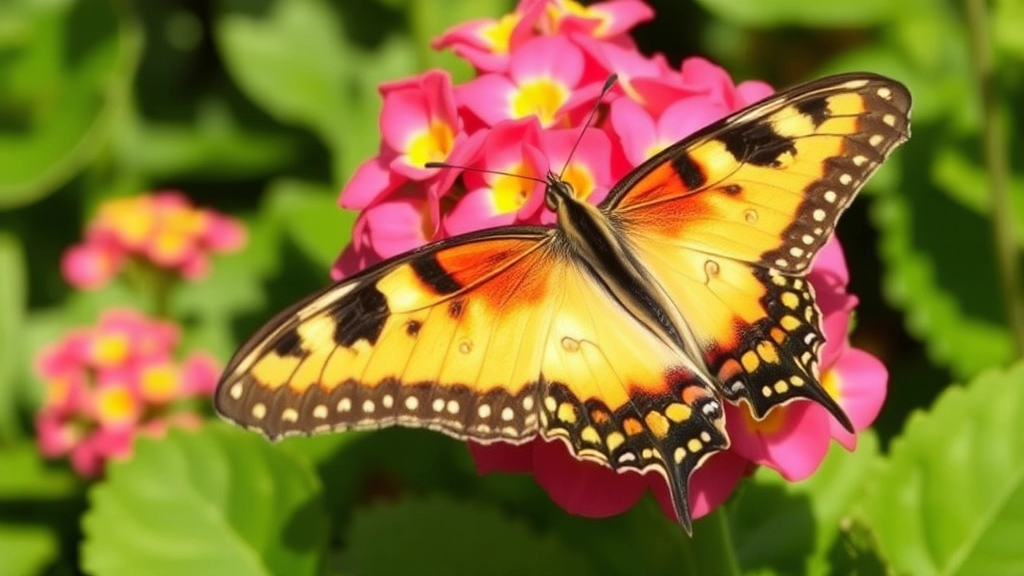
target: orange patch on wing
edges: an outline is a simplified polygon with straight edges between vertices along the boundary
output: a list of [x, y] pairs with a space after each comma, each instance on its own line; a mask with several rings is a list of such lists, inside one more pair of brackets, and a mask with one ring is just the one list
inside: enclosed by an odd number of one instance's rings
[[593, 410], [590, 414], [590, 418], [593, 423], [599, 425], [607, 423], [610, 419], [610, 415], [606, 411], [600, 410]]
[[687, 385], [682, 389], [681, 398], [686, 405], [692, 406], [699, 400], [708, 397], [710, 394], [706, 388], [698, 385]]
[[[630, 204], [642, 204], [667, 200], [685, 193], [687, 188], [669, 161], [665, 161], [636, 182], [629, 192]], [[674, 220], [680, 215], [672, 215]]]
[[627, 435], [632, 436], [642, 433], [644, 429], [640, 421], [634, 418], [630, 417], [623, 420], [623, 429]]

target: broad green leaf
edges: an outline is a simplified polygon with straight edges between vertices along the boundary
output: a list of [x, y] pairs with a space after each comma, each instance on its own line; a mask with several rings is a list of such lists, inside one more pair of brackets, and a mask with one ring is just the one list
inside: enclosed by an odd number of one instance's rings
[[887, 0], [864, 0], [857, 2], [807, 2], [803, 0], [698, 0], [699, 4], [720, 18], [736, 24], [751, 26], [773, 26], [796, 25], [825, 27], [841, 25], [845, 27], [875, 24], [889, 19], [896, 11], [896, 4]]
[[137, 575], [142, 567], [147, 575], [271, 575], [295, 576], [320, 574], [328, 533], [319, 482], [307, 464], [256, 435], [218, 425], [208, 425], [196, 432], [173, 430], [164, 439], [138, 439], [132, 459], [109, 466], [107, 479], [96, 485], [90, 495], [91, 507], [83, 519], [82, 567], [93, 576]]
[[2, 573], [6, 576], [36, 576], [44, 573], [44, 569], [56, 560], [58, 553], [58, 540], [55, 533], [47, 527], [32, 525], [11, 524], [0, 522], [0, 554]]
[[761, 467], [737, 498], [737, 502], [730, 509], [730, 524], [737, 553], [745, 570], [809, 574], [829, 574], [834, 567], [836, 549], [842, 546], [843, 526], [848, 525], [867, 489], [875, 481], [880, 463], [878, 440], [872, 432], [860, 434], [858, 449], [851, 454], [834, 442], [820, 468], [809, 478], [800, 482], [788, 482], [771, 469]]
[[1024, 532], [1024, 386], [1024, 363], [1006, 370], [985, 372], [967, 385], [948, 388], [927, 413], [915, 413], [908, 422], [903, 435], [892, 443], [891, 455], [878, 480], [877, 491], [865, 506], [881, 547], [898, 573], [919, 575], [1018, 575], [1024, 573], [1024, 550], [1021, 546], [1021, 536]]
[[0, 296], [0, 446], [19, 435], [18, 410], [20, 402], [18, 385], [23, 379], [26, 373], [25, 351], [23, 347], [24, 339], [24, 318], [27, 301], [27, 281], [23, 250], [19, 238], [0, 231]]
[[538, 534], [523, 523], [507, 517], [498, 511], [480, 504], [452, 501], [442, 497], [421, 500], [407, 499], [392, 503], [374, 504], [359, 512], [353, 521], [347, 537], [349, 562], [346, 572], [356, 575], [389, 574], [415, 575], [420, 574], [472, 575], [476, 576], [516, 574], [569, 574], [580, 575], [592, 573], [583, 558], [565, 546], [555, 534]]
[[304, 254], [323, 269], [325, 279], [330, 268], [342, 250], [349, 243], [356, 213], [339, 208], [337, 201], [337, 192], [319, 185], [291, 180], [282, 180], [270, 186], [268, 203], [265, 208], [273, 218], [279, 219], [286, 233]]
[[92, 0], [40, 2], [18, 0], [0, 5], [0, 22], [4, 22], [0, 59], [0, 209], [31, 202], [53, 191], [96, 154], [106, 137], [115, 111], [125, 101], [140, 44], [134, 24], [111, 0]]

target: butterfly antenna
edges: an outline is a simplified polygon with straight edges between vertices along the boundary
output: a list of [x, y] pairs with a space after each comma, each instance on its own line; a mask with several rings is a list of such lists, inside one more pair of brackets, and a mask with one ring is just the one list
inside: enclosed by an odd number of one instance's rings
[[579, 145], [586, 130], [591, 124], [604, 98], [617, 81], [617, 74], [612, 73], [608, 78], [604, 84], [596, 102], [583, 125], [577, 138], [569, 154], [565, 163], [558, 176], [561, 181], [569, 163], [569, 159], [571, 159]]
[[456, 165], [443, 162], [430, 161], [424, 164], [424, 168], [457, 169], [481, 173], [492, 174], [524, 179], [534, 181], [546, 185], [546, 181], [540, 178], [535, 177], [522, 174], [517, 174], [498, 170]]

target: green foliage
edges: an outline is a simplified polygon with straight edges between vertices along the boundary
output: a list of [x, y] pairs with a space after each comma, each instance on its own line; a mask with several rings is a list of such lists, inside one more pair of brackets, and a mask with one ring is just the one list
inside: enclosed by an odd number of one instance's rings
[[[354, 518], [348, 536], [351, 546], [350, 571], [359, 574], [397, 574], [420, 575], [444, 573], [454, 575], [547, 574], [590, 574], [582, 557], [569, 549], [552, 534], [542, 538], [524, 524], [505, 517], [500, 512], [477, 505], [461, 504], [444, 498], [377, 505], [362, 512]], [[424, 531], [444, 532], [444, 538], [423, 538]]]
[[876, 554], [868, 547], [850, 543], [850, 533], [863, 498], [874, 483], [881, 461], [877, 438], [871, 433], [860, 435], [857, 450], [851, 454], [838, 445], [833, 445], [829, 454], [819, 470], [807, 480], [795, 483], [785, 481], [777, 473], [766, 468], [760, 469], [729, 511], [735, 546], [743, 566], [754, 571], [813, 574], [852, 573], [854, 564]]
[[0, 8], [4, 58], [0, 59], [0, 78], [4, 78], [0, 95], [0, 208], [22, 205], [52, 192], [98, 153], [119, 109], [123, 104], [138, 48], [129, 20], [106, 0], [61, 1], [48, 3], [16, 0]]
[[1024, 364], [1018, 364], [1006, 371], [987, 371], [963, 387], [951, 387], [940, 397], [931, 411], [912, 415], [904, 433], [896, 440], [866, 508], [880, 546], [898, 572], [923, 575], [936, 574], [1018, 574], [1024, 571], [1024, 556], [1020, 555], [1019, 536], [1024, 520], [1024, 387]]
[[23, 250], [20, 241], [11, 235], [0, 233], [0, 270], [4, 271], [0, 276], [0, 447], [19, 434], [16, 408], [20, 393], [19, 384], [23, 382], [25, 366], [19, 361], [24, 355], [22, 335], [24, 331], [24, 320], [27, 296], [27, 281]]
[[90, 495], [91, 510], [84, 517], [83, 568], [94, 575], [137, 574], [140, 566], [145, 566], [148, 574], [188, 574], [289, 575], [318, 574], [329, 531], [322, 504], [319, 481], [308, 465], [254, 436], [220, 426], [207, 426], [198, 432], [173, 431], [163, 440], [139, 440], [133, 460], [111, 466], [108, 479], [95, 487]]
[[[1024, 294], [1006, 292], [1024, 243], [1024, 39], [1024, 4], [1015, 0], [990, 0], [984, 48], [993, 65], [986, 108], [966, 16], [973, 0], [856, 1], [748, 0], [652, 1], [657, 17], [635, 31], [642, 50], [666, 52], [673, 65], [691, 54], [707, 55], [739, 79], [763, 79], [778, 87], [827, 73], [871, 69], [907, 83], [914, 97], [912, 139], [892, 157], [839, 225], [859, 304], [853, 343], [881, 358], [890, 370], [889, 398], [879, 420], [852, 454], [834, 445], [819, 471], [803, 482], [788, 482], [766, 468], [755, 471], [724, 509], [698, 522], [690, 540], [649, 496], [625, 514], [595, 521], [566, 514], [529, 476], [479, 475], [463, 444], [426, 431], [395, 429], [268, 442], [254, 434], [207, 421], [198, 429], [139, 439], [131, 456], [94, 481], [77, 478], [65, 460], [41, 457], [33, 420], [47, 393], [34, 367], [40, 350], [113, 307], [133, 307], [166, 317], [181, 327], [181, 351], [205, 351], [223, 363], [271, 315], [329, 282], [329, 269], [351, 237], [356, 214], [337, 207], [339, 191], [358, 166], [380, 147], [380, 84], [442, 66], [458, 83], [474, 75], [463, 59], [429, 47], [440, 32], [476, 17], [498, 17], [514, 8], [514, 0], [423, 1], [219, 0], [210, 3], [107, 0], [16, 0], [0, 3], [0, 573], [21, 576], [48, 574], [537, 574], [707, 573], [709, 566], [738, 565], [742, 574], [1024, 574], [1020, 535], [1024, 530], [1024, 366], [1018, 360], [1024, 345], [1006, 310]], [[95, 291], [72, 290], [61, 276], [60, 258], [106, 199], [166, 188], [181, 189], [197, 204], [240, 218], [248, 235], [244, 251], [215, 257], [208, 275], [164, 291], [145, 275], [123, 276]], [[1005, 153], [1005, 171], [994, 172], [984, 144], [993, 135]], [[1005, 181], [1008, 202], [992, 194]], [[1009, 240], [1009, 259], [994, 249]]]

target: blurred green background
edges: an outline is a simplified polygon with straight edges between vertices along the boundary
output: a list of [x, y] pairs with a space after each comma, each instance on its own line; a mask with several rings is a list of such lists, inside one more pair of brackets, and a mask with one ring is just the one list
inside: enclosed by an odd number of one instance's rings
[[[103, 199], [168, 188], [183, 190], [196, 203], [242, 218], [251, 236], [244, 252], [217, 258], [209, 277], [176, 290], [168, 311], [183, 328], [184, 349], [205, 349], [225, 362], [236, 346], [276, 311], [327, 282], [329, 267], [347, 241], [355, 215], [336, 207], [338, 191], [357, 165], [378, 150], [379, 84], [439, 66], [452, 71], [457, 82], [471, 78], [471, 68], [450, 54], [431, 51], [430, 40], [457, 22], [510, 12], [513, 2], [492, 0], [159, 0], [8, 0], [0, 4], [0, 575], [200, 573], [170, 561], [196, 545], [224, 552], [203, 567], [211, 573], [503, 573], [480, 567], [497, 561], [532, 572], [616, 574], [687, 572], [701, 540], [686, 540], [649, 500], [625, 516], [594, 522], [564, 515], [526, 477], [477, 477], [461, 444], [427, 433], [400, 430], [289, 441], [273, 449], [257, 437], [217, 426], [202, 443], [183, 433], [140, 445], [137, 460], [187, 462], [175, 473], [138, 463], [93, 486], [35, 455], [32, 416], [44, 392], [31, 364], [38, 349], [73, 326], [89, 325], [111, 304], [151, 305], [121, 280], [95, 293], [72, 290], [60, 276], [59, 261]], [[855, 455], [838, 454], [812, 480], [794, 487], [760, 473], [728, 511], [733, 540], [744, 573], [971, 573], [981, 565], [1024, 574], [1018, 549], [1024, 514], [1024, 434], [991, 423], [1024, 421], [1024, 371], [1009, 367], [1024, 346], [1020, 323], [1011, 321], [1021, 304], [1019, 261], [1024, 221], [1024, 1], [866, 0], [836, 3], [794, 0], [651, 1], [657, 16], [634, 31], [642, 51], [665, 53], [674, 65], [688, 55], [704, 55], [727, 69], [736, 80], [763, 79], [778, 87], [838, 71], [869, 70], [900, 79], [914, 95], [913, 138], [896, 153], [843, 218], [839, 231], [851, 268], [851, 291], [860, 297], [853, 343], [881, 358], [890, 370], [890, 395], [875, 428]], [[201, 529], [173, 518], [187, 508], [154, 504], [148, 492], [209, 485], [196, 470], [221, 468], [239, 453], [252, 453], [254, 465], [219, 478], [218, 491], [310, 505], [289, 517], [291, 538], [307, 540], [288, 569], [251, 560], [228, 535], [192, 542]], [[933, 538], [912, 539], [901, 533], [896, 511], [929, 519]], [[511, 558], [478, 558], [473, 551], [489, 540], [507, 541]], [[194, 505], [208, 512], [221, 509], [193, 488]], [[123, 510], [143, 510], [150, 523], [131, 524]], [[821, 516], [857, 519], [840, 531]], [[135, 539], [162, 542], [152, 550]], [[441, 553], [450, 563], [429, 564]], [[991, 476], [1007, 480], [994, 489]]]

